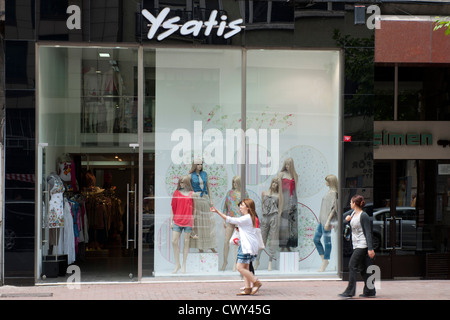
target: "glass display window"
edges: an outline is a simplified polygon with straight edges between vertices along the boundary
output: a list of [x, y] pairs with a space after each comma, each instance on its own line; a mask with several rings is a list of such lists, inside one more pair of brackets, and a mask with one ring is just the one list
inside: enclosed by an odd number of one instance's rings
[[[104, 273], [96, 267], [105, 255], [115, 257], [112, 269], [119, 279], [135, 280], [147, 277], [233, 275], [236, 271], [236, 246], [230, 243], [234, 228], [209, 210], [213, 206], [230, 216], [240, 216], [238, 205], [243, 198], [253, 199], [265, 245], [254, 264], [259, 275], [338, 273], [338, 201], [340, 118], [340, 52], [333, 50], [257, 50], [230, 48], [73, 47], [39, 46], [38, 169], [40, 226], [37, 234], [43, 242], [37, 253], [40, 280], [52, 278], [54, 261], [62, 266], [55, 278], [67, 276], [65, 266], [76, 266], [85, 282]], [[64, 233], [76, 226], [74, 235]], [[71, 210], [78, 214], [63, 216]], [[62, 205], [55, 209], [55, 201]]]

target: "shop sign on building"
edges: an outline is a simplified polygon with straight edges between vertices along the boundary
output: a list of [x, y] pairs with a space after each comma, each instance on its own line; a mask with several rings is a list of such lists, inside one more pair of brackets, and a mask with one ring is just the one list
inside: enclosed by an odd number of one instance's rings
[[[189, 20], [182, 24], [179, 24], [181, 18], [178, 16], [168, 18], [170, 13], [170, 8], [166, 7], [155, 16], [146, 9], [141, 10], [143, 17], [148, 20], [149, 31], [146, 37], [150, 40], [154, 38], [158, 31], [163, 30], [156, 38], [159, 42], [179, 31], [182, 36], [187, 36], [191, 35], [195, 37], [203, 35], [206, 36], [210, 36], [214, 30], [216, 35], [225, 39], [230, 38], [239, 33], [243, 27], [241, 24], [243, 23], [243, 19], [237, 19], [228, 22], [228, 15], [222, 15], [218, 17], [218, 10], [212, 10], [207, 21], [197, 20]], [[70, 15], [66, 21], [66, 25], [69, 30], [77, 29], [81, 29], [81, 10], [79, 6], [75, 5], [70, 5], [65, 12]]]
[[374, 136], [373, 140], [374, 146], [374, 160], [383, 159], [450, 159], [450, 148], [445, 148], [442, 143], [446, 139], [450, 138], [448, 131], [448, 122], [444, 121], [374, 121]]
[[152, 40], [160, 29], [165, 30], [156, 37], [159, 42], [180, 30], [180, 34], [185, 36], [192, 35], [196, 37], [202, 34], [205, 36], [210, 36], [214, 28], [216, 30], [216, 35], [225, 39], [227, 39], [239, 33], [242, 27], [240, 25], [243, 21], [243, 19], [239, 19], [228, 22], [228, 17], [225, 15], [218, 17], [218, 10], [212, 10], [207, 21], [195, 20], [190, 20], [182, 24], [176, 24], [182, 19], [178, 16], [167, 18], [170, 12], [170, 8], [167, 7], [162, 10], [159, 13], [156, 17], [146, 9], [142, 9], [142, 15], [148, 20], [150, 28], [147, 35], [148, 39]]
[[374, 132], [374, 146], [385, 145], [433, 145], [433, 139], [432, 134], [428, 133], [396, 133], [384, 131], [382, 132]]

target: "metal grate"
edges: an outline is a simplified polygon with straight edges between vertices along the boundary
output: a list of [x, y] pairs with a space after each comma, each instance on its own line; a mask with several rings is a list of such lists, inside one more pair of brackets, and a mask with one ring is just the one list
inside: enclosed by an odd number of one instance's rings
[[426, 254], [426, 279], [450, 279], [450, 253], [437, 254], [437, 253]]

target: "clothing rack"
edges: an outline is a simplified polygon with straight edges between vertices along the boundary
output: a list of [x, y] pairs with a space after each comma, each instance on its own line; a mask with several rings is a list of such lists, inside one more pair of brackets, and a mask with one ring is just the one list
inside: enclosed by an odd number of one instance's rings
[[[105, 246], [111, 234], [120, 233], [123, 229], [122, 216], [123, 218], [123, 210], [120, 199], [116, 197], [114, 191], [108, 189], [101, 192], [95, 192], [89, 191], [84, 193], [87, 217], [89, 224], [89, 232], [92, 236], [90, 244], [94, 246], [94, 249], [100, 249], [101, 245]], [[99, 239], [99, 230], [105, 234], [104, 239]]]

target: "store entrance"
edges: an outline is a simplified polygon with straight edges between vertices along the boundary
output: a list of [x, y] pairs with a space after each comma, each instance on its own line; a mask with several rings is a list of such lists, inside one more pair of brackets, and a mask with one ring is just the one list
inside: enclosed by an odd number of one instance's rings
[[426, 276], [426, 260], [429, 254], [436, 252], [436, 247], [433, 218], [435, 212], [432, 199], [436, 199], [434, 178], [434, 174], [430, 175], [431, 170], [435, 166], [434, 161], [418, 160], [377, 160], [374, 164], [374, 190], [373, 217], [374, 247], [376, 254], [375, 264], [380, 267], [381, 277], [387, 279], [410, 278], [421, 278]]
[[[138, 151], [134, 146], [116, 153], [91, 152], [87, 153], [66, 153], [58, 158], [57, 170], [46, 175], [46, 184], [43, 189], [44, 193], [44, 216], [42, 228], [42, 258], [40, 282], [101, 282], [128, 281], [137, 280], [137, 243], [139, 226], [138, 221]], [[63, 209], [62, 216], [58, 210]]]

